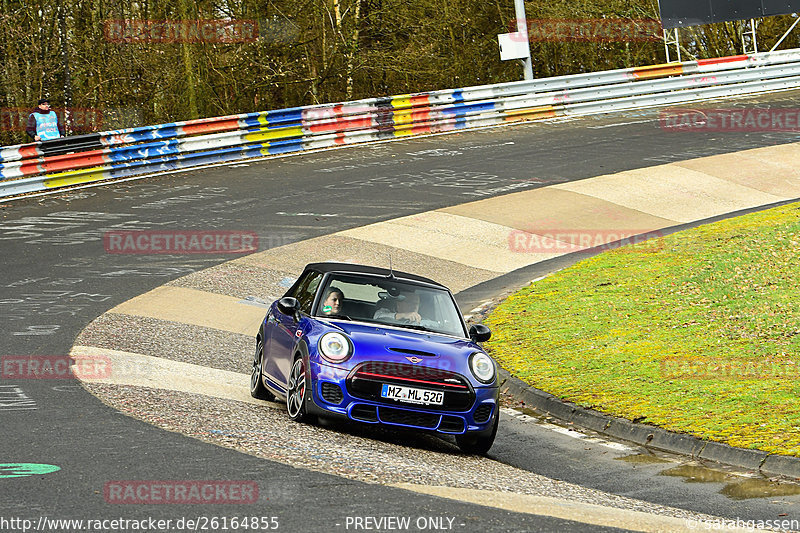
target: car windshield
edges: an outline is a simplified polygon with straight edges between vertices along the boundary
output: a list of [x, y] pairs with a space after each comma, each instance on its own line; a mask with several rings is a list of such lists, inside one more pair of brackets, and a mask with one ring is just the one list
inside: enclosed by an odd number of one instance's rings
[[332, 317], [394, 326], [423, 331], [428, 331], [461, 337], [465, 337], [465, 330], [458, 310], [449, 292], [445, 290], [390, 278], [374, 277], [365, 275], [331, 274], [322, 290], [314, 315], [322, 317]]

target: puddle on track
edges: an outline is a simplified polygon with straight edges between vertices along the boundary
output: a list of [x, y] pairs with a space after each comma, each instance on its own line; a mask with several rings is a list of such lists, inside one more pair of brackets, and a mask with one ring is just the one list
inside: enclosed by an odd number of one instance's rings
[[732, 473], [695, 464], [685, 464], [662, 471], [659, 475], [684, 478], [684, 481], [691, 483], [724, 483], [725, 487], [719, 493], [735, 500], [800, 495], [800, 484], [774, 481], [761, 477], [746, 477]]

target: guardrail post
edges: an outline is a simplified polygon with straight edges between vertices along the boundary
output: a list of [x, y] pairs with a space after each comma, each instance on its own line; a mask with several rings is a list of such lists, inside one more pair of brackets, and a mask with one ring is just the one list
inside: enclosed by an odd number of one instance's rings
[[530, 50], [530, 45], [528, 31], [528, 25], [525, 10], [524, 0], [515, 0], [515, 9], [517, 24], [517, 30], [520, 36], [524, 41], [528, 52], [527, 54], [527, 58], [523, 59], [524, 67], [524, 80], [533, 80], [532, 61]]

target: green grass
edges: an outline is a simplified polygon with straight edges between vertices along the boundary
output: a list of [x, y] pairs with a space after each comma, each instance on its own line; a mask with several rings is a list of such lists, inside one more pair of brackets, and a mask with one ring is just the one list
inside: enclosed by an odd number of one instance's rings
[[800, 457], [800, 204], [793, 204], [707, 225], [629, 247], [620, 248], [583, 261], [527, 287], [508, 298], [485, 320], [494, 333], [486, 348], [511, 373], [534, 386], [575, 403], [621, 417], [741, 447]]

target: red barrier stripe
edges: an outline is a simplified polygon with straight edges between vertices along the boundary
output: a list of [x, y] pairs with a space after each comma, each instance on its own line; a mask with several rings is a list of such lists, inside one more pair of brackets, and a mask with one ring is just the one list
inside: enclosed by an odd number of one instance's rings
[[312, 125], [308, 126], [311, 132], [330, 132], [366, 128], [372, 127], [372, 117], [361, 117], [363, 118], [344, 119], [340, 119], [327, 123]]
[[419, 95], [413, 96], [410, 98], [410, 102], [412, 106], [415, 106], [429, 104], [429, 97], [428, 93], [423, 95]]
[[101, 149], [90, 152], [85, 152], [78, 154], [69, 154], [70, 157], [58, 156], [51, 158], [47, 158], [42, 162], [41, 167], [47, 172], [61, 171], [66, 170], [82, 168], [101, 165], [107, 162], [106, 158]]
[[42, 172], [38, 161], [27, 162], [22, 164], [19, 168], [20, 171], [23, 176], [28, 176], [38, 174]]
[[237, 130], [240, 128], [238, 118], [232, 118], [224, 121], [202, 122], [184, 125], [182, 128], [184, 135], [191, 135], [203, 133], [210, 133], [226, 131]]
[[26, 144], [19, 147], [19, 153], [22, 159], [28, 159], [32, 158], [37, 157], [41, 154], [37, 144]]
[[45, 163], [56, 162], [67, 160], [80, 160], [87, 156], [91, 157], [94, 156], [106, 153], [106, 149], [96, 149], [98, 150], [83, 151], [75, 153], [64, 154], [51, 156], [47, 156], [43, 158], [40, 158], [40, 161]]
[[703, 59], [698, 60], [697, 62], [699, 66], [707, 65], [728, 63], [732, 62], [745, 61], [750, 57], [747, 55], [738, 55], [736, 56], [730, 56], [721, 58]]
[[411, 115], [412, 121], [416, 122], [425, 120], [429, 120], [431, 117], [431, 111], [429, 107], [425, 109], [412, 111]]

